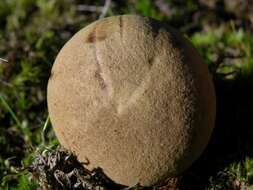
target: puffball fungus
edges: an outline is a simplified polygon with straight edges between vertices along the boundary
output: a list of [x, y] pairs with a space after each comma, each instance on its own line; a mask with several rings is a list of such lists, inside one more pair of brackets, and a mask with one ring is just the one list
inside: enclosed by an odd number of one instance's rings
[[207, 67], [190, 43], [174, 29], [161, 22], [135, 15], [124, 15], [110, 17], [94, 22], [77, 33], [67, 42], [58, 55], [53, 66], [48, 85], [48, 103], [49, 113], [56, 135], [63, 146], [75, 153], [81, 162], [85, 162], [88, 157], [89, 162], [88, 169], [101, 167], [108, 176], [116, 182], [125, 185], [132, 185], [138, 182], [142, 185], [152, 185], [168, 177], [178, 175], [190, 166], [199, 156], [209, 141], [215, 120], [216, 103], [214, 88]]

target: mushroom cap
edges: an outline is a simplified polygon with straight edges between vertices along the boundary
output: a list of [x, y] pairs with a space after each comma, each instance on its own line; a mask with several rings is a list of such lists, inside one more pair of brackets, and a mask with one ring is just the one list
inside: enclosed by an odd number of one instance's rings
[[174, 29], [160, 22], [144, 17], [133, 15], [123, 15], [110, 17], [94, 22], [81, 30], [70, 39], [61, 50], [54, 63], [48, 85], [48, 105], [50, 118], [57, 137], [62, 145], [76, 154], [79, 161], [84, 162], [88, 159], [90, 163], [87, 168], [92, 169], [100, 166], [108, 176], [116, 182], [125, 185], [133, 185], [138, 182], [142, 185], [152, 185], [168, 177], [176, 176], [185, 170], [198, 158], [208, 142], [215, 122], [216, 99], [213, 85], [207, 67], [190, 43]]

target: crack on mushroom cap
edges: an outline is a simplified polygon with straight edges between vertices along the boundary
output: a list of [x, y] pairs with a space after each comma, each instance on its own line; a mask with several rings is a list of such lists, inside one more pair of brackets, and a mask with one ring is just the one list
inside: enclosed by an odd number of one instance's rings
[[123, 37], [123, 17], [121, 16], [119, 16], [119, 22], [120, 32], [120, 36], [122, 40]]
[[105, 81], [103, 77], [102, 76], [102, 70], [100, 62], [98, 56], [96, 42], [99, 41], [104, 40], [106, 38], [106, 34], [104, 33], [100, 34], [100, 31], [98, 34], [97, 29], [97, 27], [94, 27], [94, 30], [89, 34], [87, 39], [89, 42], [93, 42], [94, 50], [95, 63], [97, 64], [97, 70], [95, 72], [94, 77], [98, 80], [99, 86], [100, 84], [101, 89], [105, 89], [106, 87], [107, 86]]

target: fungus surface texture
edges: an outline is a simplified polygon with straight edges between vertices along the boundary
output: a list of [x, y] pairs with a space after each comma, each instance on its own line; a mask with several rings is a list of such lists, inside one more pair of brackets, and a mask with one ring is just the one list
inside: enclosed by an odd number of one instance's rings
[[196, 51], [187, 39], [174, 29], [161, 22], [144, 17], [133, 15], [123, 15], [110, 17], [94, 22], [78, 32], [66, 43], [56, 58], [48, 84], [48, 103], [49, 113], [56, 136], [64, 147], [74, 152], [82, 163], [89, 159], [88, 169], [101, 167], [108, 176], [117, 183], [130, 186], [139, 182], [142, 185], [152, 185], [168, 177], [178, 175], [188, 168], [200, 155], [209, 141], [215, 121], [215, 94], [213, 84], [207, 68]]

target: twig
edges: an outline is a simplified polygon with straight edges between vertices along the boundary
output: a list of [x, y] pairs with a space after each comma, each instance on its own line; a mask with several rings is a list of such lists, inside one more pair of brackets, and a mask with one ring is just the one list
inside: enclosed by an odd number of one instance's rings
[[100, 15], [99, 18], [100, 19], [105, 17], [111, 5], [111, 2], [113, 1], [109, 0], [105, 0], [105, 3]]
[[101, 12], [100, 17], [99, 15], [99, 19], [104, 18], [108, 12], [109, 8], [113, 5], [110, 4], [112, 4], [112, 0], [105, 0], [105, 2], [104, 6], [88, 5], [82, 4], [77, 6], [77, 11], [81, 11], [94, 12]]
[[155, 3], [155, 4], [159, 9], [162, 13], [168, 17], [170, 17], [174, 14], [175, 10], [171, 9], [171, 7], [169, 7], [168, 3], [167, 3], [163, 0], [156, 0]]
[[97, 11], [101, 12], [103, 8], [102, 6], [88, 5], [78, 5], [77, 8], [78, 11], [82, 11], [93, 12], [97, 12]]
[[0, 63], [7, 62], [8, 62], [8, 60], [1, 58], [0, 59]]

